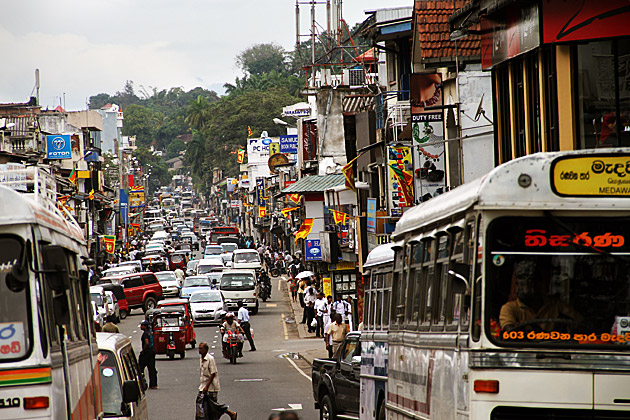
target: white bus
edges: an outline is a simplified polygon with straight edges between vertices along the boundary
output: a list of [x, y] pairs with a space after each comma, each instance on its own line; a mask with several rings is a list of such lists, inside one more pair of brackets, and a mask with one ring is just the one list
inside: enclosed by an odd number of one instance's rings
[[359, 416], [360, 420], [385, 420], [385, 406], [387, 394], [388, 346], [387, 334], [389, 322], [389, 311], [393, 273], [394, 252], [392, 248], [393, 244], [384, 244], [378, 246], [370, 252], [363, 267], [368, 280], [365, 285], [363, 327], [361, 334], [361, 350], [360, 405]]
[[[102, 415], [100, 380], [96, 368], [98, 355], [90, 306], [87, 268], [84, 264], [86, 250], [82, 231], [73, 219], [64, 217], [56, 207], [56, 191], [54, 178], [40, 170], [33, 168], [23, 171], [0, 171], [0, 188], [0, 419], [95, 419]], [[6, 185], [26, 189], [31, 192], [20, 194]]]
[[524, 419], [630, 419], [630, 216], [630, 149], [607, 149], [605, 153], [595, 150], [530, 155], [499, 166], [483, 178], [457, 188], [405, 212], [397, 224], [392, 301], [390, 307], [388, 384], [386, 410], [387, 419], [440, 419], [501, 420]]

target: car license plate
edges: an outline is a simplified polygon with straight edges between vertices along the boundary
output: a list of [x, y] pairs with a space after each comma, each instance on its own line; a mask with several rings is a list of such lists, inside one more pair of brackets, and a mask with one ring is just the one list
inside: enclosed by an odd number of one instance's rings
[[179, 331], [179, 327], [164, 327], [163, 326], [162, 331], [167, 332], [177, 332]]

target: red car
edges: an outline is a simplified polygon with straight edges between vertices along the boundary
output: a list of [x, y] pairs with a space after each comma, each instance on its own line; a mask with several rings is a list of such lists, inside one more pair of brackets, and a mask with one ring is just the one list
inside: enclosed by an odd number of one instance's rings
[[144, 312], [150, 309], [156, 309], [158, 301], [164, 299], [162, 287], [154, 273], [150, 272], [145, 272], [141, 273], [133, 273], [118, 277], [118, 284], [122, 285], [129, 309], [142, 308]]

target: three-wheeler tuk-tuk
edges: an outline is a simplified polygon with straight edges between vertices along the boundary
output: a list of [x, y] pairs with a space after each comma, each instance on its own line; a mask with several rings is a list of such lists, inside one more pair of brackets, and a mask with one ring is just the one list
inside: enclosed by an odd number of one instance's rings
[[168, 269], [166, 262], [162, 256], [156, 255], [152, 255], [141, 258], [141, 262], [144, 270], [154, 272], [163, 271], [167, 271]]
[[185, 330], [185, 345], [191, 344], [191, 348], [195, 348], [196, 344], [196, 336], [193, 324], [192, 310], [188, 299], [169, 299], [171, 300], [161, 301], [158, 305], [158, 309], [163, 312], [176, 311], [184, 311], [184, 323], [183, 327]]
[[170, 258], [170, 271], [174, 271], [178, 268], [182, 269], [182, 271], [185, 271], [187, 263], [186, 253], [190, 253], [190, 251], [183, 250], [179, 251], [175, 251], [171, 253]]
[[153, 320], [152, 329], [153, 327], [154, 348], [157, 355], [162, 354], [167, 355], [170, 359], [174, 359], [175, 354], [179, 354], [181, 358], [185, 357], [186, 335], [186, 331], [184, 319], [186, 314], [182, 311], [170, 311], [158, 310], [153, 313]]

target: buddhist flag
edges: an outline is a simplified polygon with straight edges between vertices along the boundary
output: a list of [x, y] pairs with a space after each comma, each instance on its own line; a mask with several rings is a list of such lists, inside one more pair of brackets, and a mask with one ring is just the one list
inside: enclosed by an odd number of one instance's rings
[[240, 149], [238, 150], [237, 159], [237, 163], [241, 164], [242, 163], [244, 162], [245, 152], [245, 150], [244, 149]]
[[282, 213], [284, 217], [288, 217], [288, 213], [289, 213], [295, 210], [297, 210], [301, 207], [293, 207], [289, 208], [285, 208], [281, 210], [281, 214]]
[[298, 204], [301, 202], [301, 195], [299, 194], [289, 194], [286, 196], [288, 196], [290, 200]]
[[116, 236], [114, 235], [104, 235], [102, 237], [106, 252], [110, 254], [114, 254], [115, 250], [116, 240]]
[[69, 176], [69, 181], [73, 183], [76, 187], [77, 183], [77, 173], [75, 169], [73, 169]]
[[246, 127], [248, 128], [248, 135], [250, 138], [253, 134], [253, 132], [250, 126]]
[[347, 220], [348, 214], [338, 211], [330, 209], [333, 215], [334, 223], [336, 224], [340, 224], [345, 225]]
[[95, 192], [93, 188], [89, 193], [88, 196], [89, 200], [94, 200]]
[[313, 227], [314, 221], [315, 220], [311, 218], [309, 219], [305, 219], [303, 223], [299, 229], [295, 234], [295, 240], [296, 244], [299, 239], [305, 239], [310, 233]]
[[359, 156], [357, 156], [349, 162], [342, 168], [342, 172], [345, 178], [345, 186], [352, 191], [356, 191], [355, 180], [355, 166], [356, 168], [355, 162]]
[[392, 170], [397, 178], [404, 196], [405, 200], [407, 206], [413, 206], [414, 204], [413, 181], [413, 177], [409, 174], [402, 170], [392, 165], [389, 165]]

